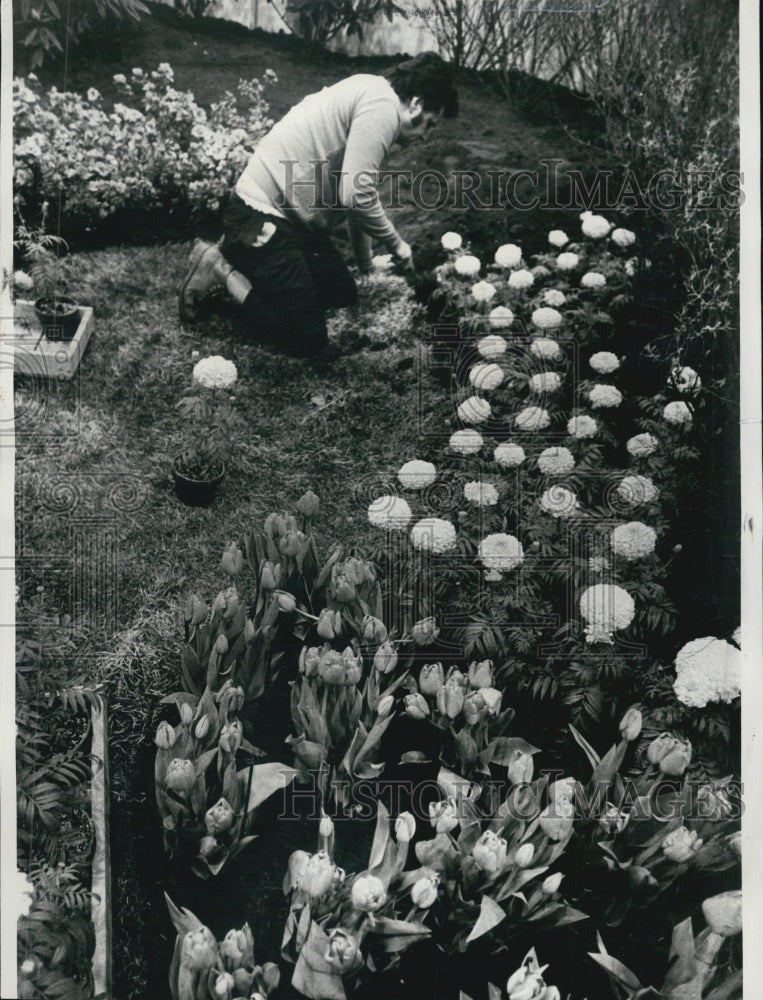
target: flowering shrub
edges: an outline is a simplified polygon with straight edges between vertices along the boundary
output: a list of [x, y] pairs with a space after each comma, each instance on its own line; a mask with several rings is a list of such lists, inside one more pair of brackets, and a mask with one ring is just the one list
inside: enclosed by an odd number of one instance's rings
[[271, 126], [264, 92], [277, 78], [267, 69], [262, 80], [240, 81], [235, 94], [228, 92], [207, 111], [197, 105], [192, 94], [174, 89], [172, 68], [165, 62], [149, 74], [136, 67], [129, 78], [119, 74], [114, 79], [124, 98], [109, 111], [101, 94], [92, 87], [85, 95], [42, 88], [33, 76], [13, 80], [13, 102], [16, 125], [14, 139], [14, 187], [16, 202], [35, 212], [46, 201], [60, 205], [68, 220], [78, 220], [81, 225], [96, 226], [115, 213], [142, 212], [158, 209], [194, 217], [219, 210], [220, 201], [240, 174], [259, 140]]
[[178, 470], [193, 480], [211, 480], [223, 470], [231, 450], [235, 432], [235, 415], [232, 405], [236, 398], [228, 394], [237, 381], [238, 373], [234, 363], [217, 355], [200, 359], [195, 364], [192, 372], [193, 384], [178, 403], [177, 408], [183, 419], [182, 430], [185, 443], [178, 458]]

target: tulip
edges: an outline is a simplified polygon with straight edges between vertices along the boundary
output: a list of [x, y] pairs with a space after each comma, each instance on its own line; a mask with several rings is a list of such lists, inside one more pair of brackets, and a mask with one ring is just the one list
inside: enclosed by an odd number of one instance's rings
[[491, 688], [493, 685], [494, 675], [493, 664], [492, 660], [485, 660], [480, 662], [472, 662], [468, 669], [468, 680], [470, 685], [474, 688]]
[[516, 850], [514, 858], [514, 863], [517, 867], [522, 868], [528, 867], [532, 862], [534, 855], [534, 845], [529, 842], [523, 844]]
[[328, 640], [333, 640], [336, 636], [334, 625], [334, 614], [332, 610], [325, 608], [320, 611], [316, 629], [318, 635], [322, 638]]
[[652, 741], [647, 750], [647, 757], [650, 763], [657, 764], [663, 774], [671, 776], [681, 776], [686, 770], [691, 760], [692, 752], [692, 744], [687, 740], [681, 740], [669, 733], [663, 733]]
[[543, 882], [541, 888], [542, 893], [547, 896], [552, 896], [556, 894], [559, 889], [564, 876], [561, 872], [556, 872], [546, 877]]
[[264, 522], [264, 532], [271, 538], [277, 534], [279, 535], [283, 533], [283, 519], [281, 515], [275, 513], [271, 513], [266, 518]]
[[638, 708], [632, 706], [627, 709], [620, 722], [619, 731], [622, 739], [628, 742], [632, 742], [638, 738], [641, 732], [643, 721], [642, 713]]
[[321, 658], [321, 649], [318, 647], [311, 647], [303, 646], [299, 659], [299, 672], [305, 674], [306, 677], [312, 677], [319, 673], [319, 665]]
[[713, 932], [724, 937], [734, 936], [742, 931], [742, 890], [731, 890], [706, 899], [702, 904], [702, 910], [708, 925]]
[[364, 875], [357, 878], [353, 883], [351, 890], [352, 903], [357, 911], [367, 913], [373, 913], [382, 907], [386, 901], [386, 892], [383, 884], [378, 877], [371, 875]]
[[217, 638], [213, 647], [215, 652], [219, 656], [224, 656], [228, 651], [229, 646], [227, 638], [222, 632]]
[[661, 759], [678, 744], [678, 740], [669, 733], [663, 733], [651, 742], [647, 749], [647, 757], [650, 763], [654, 764], [658, 764]]
[[210, 726], [210, 721], [209, 716], [205, 714], [206, 715], [201, 716], [197, 722], [194, 731], [194, 735], [196, 739], [201, 740], [208, 734]]
[[299, 880], [298, 887], [308, 897], [311, 902], [316, 902], [330, 895], [341, 881], [341, 873], [326, 851], [319, 851], [311, 856], [306, 864]]
[[545, 985], [542, 976], [542, 970], [538, 969], [533, 972], [524, 965], [509, 977], [507, 984], [507, 1000], [539, 1000], [544, 995]]
[[211, 931], [206, 926], [202, 926], [197, 930], [187, 932], [183, 938], [181, 950], [181, 965], [189, 970], [200, 971], [213, 967], [217, 960], [217, 947], [215, 939]]
[[161, 721], [158, 726], [155, 737], [155, 743], [158, 748], [162, 750], [169, 750], [174, 744], [177, 738], [174, 728], [166, 721]]
[[515, 748], [511, 759], [507, 767], [507, 776], [510, 783], [514, 785], [528, 783], [532, 780], [534, 765], [532, 755]]
[[416, 832], [416, 822], [414, 816], [409, 812], [403, 812], [398, 817], [395, 823], [395, 836], [398, 843], [403, 844], [408, 844]]
[[242, 744], [243, 740], [243, 727], [240, 720], [234, 719], [225, 724], [221, 731], [218, 743], [219, 747], [224, 751], [235, 755]]
[[549, 787], [548, 792], [550, 801], [554, 802], [562, 799], [566, 799], [570, 801], [574, 798], [577, 786], [577, 782], [574, 778], [566, 777], [568, 778], [559, 779], [553, 782]]
[[352, 970], [360, 963], [361, 957], [358, 942], [351, 934], [341, 928], [334, 928], [329, 933], [328, 947], [325, 956], [325, 960], [343, 973]]
[[487, 706], [479, 690], [474, 690], [464, 699], [463, 712], [466, 723], [470, 726], [474, 726], [480, 723], [487, 715]]
[[457, 718], [463, 707], [465, 698], [464, 689], [456, 677], [451, 675], [437, 694], [437, 707], [441, 714], [446, 715], [451, 719]]
[[193, 710], [189, 704], [184, 702], [180, 707], [180, 712], [181, 722], [188, 728], [193, 720]]
[[325, 840], [330, 839], [334, 834], [334, 824], [331, 818], [324, 813], [321, 818], [319, 824], [319, 837]]
[[642, 887], [653, 888], [658, 885], [657, 880], [647, 868], [643, 866], [633, 865], [627, 869], [628, 882], [633, 889]]
[[506, 800], [506, 804], [509, 816], [520, 819], [528, 820], [538, 812], [539, 804], [537, 796], [529, 784], [523, 783], [514, 786], [510, 791]]
[[419, 678], [419, 687], [422, 693], [429, 696], [436, 697], [444, 685], [444, 674], [442, 664], [438, 663], [426, 664], [422, 667]]
[[298, 501], [296, 507], [297, 511], [304, 517], [309, 519], [314, 517], [319, 508], [319, 499], [314, 492], [308, 489]]
[[360, 586], [366, 582], [374, 582], [376, 577], [374, 570], [370, 563], [356, 557], [351, 557], [344, 562], [344, 574], [349, 582], [356, 586]]
[[354, 600], [357, 596], [355, 586], [348, 581], [344, 576], [338, 576], [333, 583], [333, 596], [339, 603], [348, 603]]
[[232, 578], [242, 573], [244, 561], [242, 552], [236, 543], [230, 542], [225, 549], [221, 561], [221, 567], [223, 571]]
[[323, 682], [330, 685], [343, 685], [345, 681], [345, 665], [341, 654], [333, 649], [326, 649], [320, 656], [318, 664], [318, 674]]
[[691, 859], [703, 844], [695, 831], [691, 831], [682, 825], [671, 832], [663, 839], [661, 846], [665, 857], [676, 863], [684, 863]]
[[249, 925], [245, 924], [243, 928], [239, 930], [233, 929], [228, 932], [223, 940], [219, 945], [219, 950], [224, 959], [228, 959], [229, 968], [234, 969], [244, 966], [254, 966], [253, 950], [254, 944], [252, 933]]
[[293, 613], [296, 609], [296, 600], [292, 594], [284, 591], [276, 591], [276, 594], [280, 611], [284, 613]]
[[501, 691], [491, 687], [480, 688], [480, 692], [486, 703], [489, 716], [496, 716], [500, 710], [501, 701], [503, 696]]
[[362, 674], [362, 657], [355, 654], [353, 647], [347, 646], [342, 654], [342, 660], [345, 672], [344, 685], [351, 686], [356, 684], [360, 681]]
[[388, 637], [388, 631], [382, 620], [370, 615], [364, 615], [361, 627], [361, 637], [364, 642], [370, 644], [380, 644], [385, 643]]
[[248, 617], [246, 617], [243, 631], [244, 639], [247, 645], [250, 645], [254, 640], [256, 633], [255, 627], [253, 621]]
[[290, 855], [288, 863], [288, 874], [287, 878], [290, 890], [291, 892], [300, 886], [301, 881], [311, 857], [307, 852], [300, 850], [296, 850]]
[[697, 792], [697, 818], [716, 820], [727, 818], [733, 810], [733, 806], [722, 786], [714, 787], [708, 784], [700, 787]]
[[307, 541], [307, 536], [301, 531], [295, 528], [287, 531], [280, 541], [279, 546], [281, 553], [287, 557], [293, 558], [297, 556]]
[[217, 594], [212, 605], [212, 613], [213, 617], [218, 614], [222, 614], [225, 610], [227, 603], [226, 593], [222, 591]]
[[568, 798], [562, 798], [550, 803], [540, 814], [539, 823], [542, 830], [549, 839], [557, 842], [567, 838], [572, 830], [574, 818], [574, 808]]
[[232, 807], [225, 798], [220, 798], [217, 803], [206, 812], [205, 817], [205, 826], [209, 835], [215, 835], [227, 831], [233, 824], [235, 817]]
[[507, 850], [507, 841], [489, 829], [484, 832], [472, 849], [472, 855], [480, 869], [490, 874], [494, 874], [501, 870], [506, 860]]
[[192, 626], [196, 626], [201, 624], [207, 620], [209, 610], [205, 602], [195, 595], [191, 595], [186, 603], [184, 616], [187, 623]]
[[386, 674], [394, 670], [398, 660], [398, 654], [392, 645], [387, 641], [378, 647], [375, 653], [373, 661], [375, 669], [381, 674]]
[[207, 835], [201, 839], [199, 847], [199, 853], [202, 857], [207, 858], [213, 854], [219, 847], [219, 842], [215, 836]]
[[432, 645], [439, 635], [440, 629], [437, 627], [435, 618], [429, 617], [416, 622], [412, 627], [411, 634], [414, 643], [418, 646]]
[[217, 978], [214, 985], [214, 995], [222, 1000], [231, 1000], [235, 983], [233, 977], [230, 973], [224, 972], [218, 974]]
[[404, 697], [404, 710], [406, 715], [411, 718], [418, 720], [423, 720], [430, 714], [430, 710], [425, 698], [420, 693], [413, 693]]
[[421, 909], [427, 909], [433, 905], [436, 900], [438, 895], [439, 875], [435, 872], [430, 870], [420, 877], [413, 885], [411, 889], [411, 898], [414, 905]]
[[628, 823], [630, 818], [630, 814], [622, 811], [608, 802], [605, 811], [598, 821], [601, 830], [608, 836], [614, 836], [622, 833]]
[[280, 571], [277, 575], [276, 569], [270, 561], [263, 561], [261, 568], [260, 579], [260, 585], [262, 590], [269, 591], [275, 590], [277, 586], [277, 580], [280, 575]]
[[391, 695], [386, 695], [381, 698], [377, 706], [377, 715], [381, 718], [386, 718], [392, 711], [394, 707], [394, 696], [390, 694]]
[[170, 761], [167, 769], [166, 778], [166, 783], [167, 789], [182, 794], [187, 794], [194, 786], [196, 779], [195, 770], [193, 762], [187, 759], [181, 758], [177, 758]]
[[430, 823], [438, 834], [445, 834], [449, 833], [459, 825], [459, 819], [454, 799], [449, 797], [449, 800], [430, 803], [428, 808]]

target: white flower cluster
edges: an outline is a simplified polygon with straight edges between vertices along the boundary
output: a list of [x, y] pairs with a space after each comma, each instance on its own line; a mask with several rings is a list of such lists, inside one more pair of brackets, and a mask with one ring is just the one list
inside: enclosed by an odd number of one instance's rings
[[412, 512], [408, 502], [393, 495], [383, 495], [372, 502], [368, 508], [368, 521], [374, 526], [386, 530], [405, 530], [412, 517]]
[[456, 531], [454, 525], [449, 521], [435, 517], [429, 517], [418, 521], [411, 530], [411, 543], [417, 549], [423, 551], [430, 551], [436, 553], [443, 553], [454, 550], [456, 543]]
[[729, 642], [713, 637], [705, 637], [692, 640], [681, 648], [675, 658], [676, 678], [673, 686], [677, 699], [689, 707], [703, 708], [710, 702], [730, 703], [741, 694], [741, 651]]
[[628, 627], [633, 620], [635, 613], [635, 604], [630, 594], [621, 587], [611, 584], [597, 584], [586, 589], [580, 598], [580, 612], [587, 625], [585, 631], [587, 643], [613, 643], [613, 633]]
[[615, 554], [629, 561], [640, 559], [654, 552], [657, 538], [656, 531], [650, 526], [638, 521], [634, 521], [616, 527], [611, 534], [611, 547]]
[[512, 272], [507, 283], [510, 288], [518, 290], [522, 290], [530, 287], [534, 284], [535, 278], [531, 271], [524, 269], [520, 269]]
[[581, 226], [583, 234], [592, 239], [600, 239], [607, 236], [613, 227], [604, 217], [587, 212], [583, 214]]
[[504, 373], [500, 366], [494, 363], [480, 363], [473, 366], [469, 373], [469, 380], [474, 387], [480, 390], [489, 391], [498, 387], [504, 381]]
[[489, 301], [496, 295], [496, 289], [494, 285], [487, 281], [483, 280], [473, 285], [471, 289], [471, 294], [475, 301], [480, 303]]
[[691, 425], [693, 418], [690, 408], [682, 401], [672, 401], [667, 404], [663, 411], [663, 418], [669, 423], [678, 426]]
[[558, 360], [561, 356], [561, 351], [557, 342], [550, 338], [536, 338], [531, 342], [529, 350], [531, 355], [538, 358], [548, 360]]
[[421, 460], [412, 460], [405, 463], [398, 471], [398, 479], [404, 488], [413, 489], [422, 489], [431, 485], [436, 480], [436, 467], [432, 463]]
[[543, 294], [543, 301], [546, 306], [553, 307], [560, 307], [565, 303], [566, 297], [562, 291], [555, 289], [546, 289]]
[[495, 334], [484, 336], [477, 343], [478, 352], [484, 357], [488, 359], [498, 357], [505, 353], [508, 345], [506, 340], [502, 336]]
[[454, 265], [456, 272], [463, 277], [473, 277], [477, 275], [481, 268], [481, 262], [476, 256], [465, 254], [456, 258]]
[[554, 329], [560, 326], [562, 322], [562, 315], [555, 309], [549, 306], [543, 306], [533, 311], [531, 318], [533, 324], [540, 329], [547, 330]]
[[635, 233], [625, 228], [615, 228], [610, 235], [610, 239], [618, 246], [622, 248], [626, 248], [632, 245], [636, 239]]
[[607, 282], [605, 276], [599, 272], [591, 271], [584, 274], [581, 279], [580, 283], [582, 287], [593, 289], [597, 289], [605, 286]]
[[[508, 307], [502, 306], [496, 306], [490, 312], [488, 317], [491, 328], [498, 329], [504, 329], [510, 327], [514, 319], [514, 314]], [[504, 342], [504, 351], [505, 349], [505, 340]]]
[[470, 502], [480, 507], [491, 506], [495, 506], [498, 501], [498, 492], [495, 486], [490, 483], [484, 483], [480, 481], [470, 481], [464, 485], [464, 496]]
[[551, 230], [548, 235], [548, 242], [553, 246], [557, 248], [561, 248], [569, 242], [569, 238], [565, 232], [561, 230]]
[[575, 459], [571, 452], [566, 447], [550, 447], [542, 451], [538, 458], [537, 463], [541, 473], [559, 475], [566, 474], [573, 470], [575, 463]]
[[618, 485], [616, 491], [621, 500], [634, 505], [639, 505], [652, 502], [659, 498], [659, 490], [650, 478], [642, 475], [630, 475], [623, 478]]
[[620, 366], [620, 362], [618, 358], [614, 353], [606, 351], [600, 351], [591, 356], [589, 360], [589, 365], [597, 372], [601, 374], [609, 374], [617, 370]]
[[622, 394], [616, 387], [605, 384], [597, 384], [590, 389], [588, 393], [588, 398], [591, 404], [594, 409], [605, 408], [613, 408], [619, 406], [622, 402]]
[[585, 414], [570, 418], [567, 425], [568, 434], [573, 437], [579, 439], [587, 439], [595, 436], [598, 431], [598, 425], [595, 419]]
[[684, 394], [693, 394], [701, 389], [702, 383], [699, 374], [691, 367], [677, 365], [672, 369], [668, 384], [675, 386], [679, 393]]
[[557, 485], [546, 489], [539, 499], [539, 504], [542, 510], [556, 518], [568, 517], [574, 514], [579, 507], [579, 502], [575, 493], [565, 487]]
[[458, 407], [457, 412], [459, 420], [466, 423], [481, 423], [487, 421], [491, 414], [491, 407], [489, 402], [477, 396], [471, 396], [464, 400]]
[[559, 270], [564, 271], [570, 271], [575, 269], [579, 262], [579, 258], [577, 254], [572, 252], [565, 252], [558, 255], [556, 259], [556, 265]]
[[450, 436], [449, 445], [452, 450], [463, 455], [469, 455], [477, 453], [483, 445], [483, 439], [480, 433], [472, 429], [463, 429], [455, 432]]
[[498, 465], [507, 468], [517, 467], [523, 463], [526, 457], [524, 449], [519, 445], [512, 442], [503, 442], [496, 447], [493, 454], [494, 459]]
[[533, 431], [542, 430], [549, 426], [550, 422], [550, 417], [547, 411], [541, 407], [531, 406], [523, 409], [517, 413], [514, 419], [517, 428], [527, 431]]
[[443, 234], [441, 238], [441, 244], [444, 249], [448, 251], [454, 251], [460, 249], [462, 245], [462, 237], [457, 233], [450, 231]]
[[518, 267], [522, 259], [522, 253], [521, 248], [513, 244], [506, 244], [501, 246], [496, 250], [494, 258], [495, 262], [499, 267], [509, 269]]
[[648, 457], [656, 451], [658, 446], [658, 439], [653, 435], [649, 433], [641, 433], [629, 439], [626, 443], [626, 448], [630, 455], [634, 457]]
[[531, 391], [536, 393], [555, 392], [560, 388], [562, 380], [560, 375], [555, 372], [540, 372], [529, 377], [528, 384]]
[[501, 572], [513, 570], [522, 564], [524, 558], [523, 547], [515, 536], [504, 533], [495, 533], [487, 536], [480, 541], [478, 548], [478, 558], [487, 569]]
[[214, 389], [230, 389], [237, 380], [237, 370], [235, 364], [219, 355], [215, 355], [199, 360], [193, 368], [193, 379], [204, 387]]

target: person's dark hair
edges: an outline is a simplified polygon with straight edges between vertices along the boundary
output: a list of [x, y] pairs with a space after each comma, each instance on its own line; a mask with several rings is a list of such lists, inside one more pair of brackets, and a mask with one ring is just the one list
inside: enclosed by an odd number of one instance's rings
[[427, 52], [398, 64], [385, 72], [384, 75], [402, 101], [407, 101], [414, 97], [420, 97], [425, 111], [438, 113], [441, 109], [445, 118], [455, 117], [458, 112], [458, 94], [453, 82], [453, 70], [440, 56], [433, 52]]

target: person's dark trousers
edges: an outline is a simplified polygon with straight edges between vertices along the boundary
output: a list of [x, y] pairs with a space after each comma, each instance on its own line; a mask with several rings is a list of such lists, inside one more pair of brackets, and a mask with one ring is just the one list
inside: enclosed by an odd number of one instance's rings
[[[231, 196], [224, 218], [224, 238], [221, 249], [226, 259], [251, 282], [252, 289], [242, 307], [246, 324], [257, 338], [272, 343], [288, 353], [304, 357], [320, 353], [328, 344], [325, 316], [326, 309], [357, 304], [358, 297], [356, 284], [341, 255], [327, 234], [315, 233], [274, 216], [266, 215], [250, 208], [234, 192]], [[276, 230], [262, 246], [255, 245], [266, 221], [272, 223]]]

